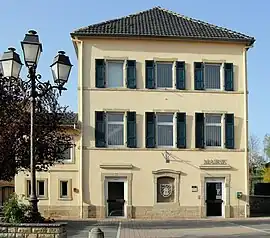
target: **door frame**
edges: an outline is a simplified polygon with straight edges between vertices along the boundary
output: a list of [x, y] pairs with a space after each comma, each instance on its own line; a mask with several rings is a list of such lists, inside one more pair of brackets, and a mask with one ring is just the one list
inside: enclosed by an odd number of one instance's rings
[[[207, 194], [207, 188], [206, 184], [209, 183], [214, 183], [221, 182], [222, 192], [222, 202], [223, 200], [221, 208], [222, 209], [221, 211], [222, 215], [220, 216], [214, 216], [214, 217], [225, 218], [225, 210], [226, 200], [226, 196], [225, 192], [226, 194], [225, 183], [225, 178], [211, 178], [207, 177], [209, 178], [205, 178], [205, 183], [204, 190], [205, 188], [204, 195], [204, 202], [205, 200], [206, 202]], [[206, 217], [212, 218], [213, 216], [207, 216], [207, 214], [206, 213]], [[207, 203], [205, 202], [205, 205], [207, 209]]]
[[[127, 178], [123, 177], [107, 177], [106, 176], [104, 185], [105, 202], [106, 206], [105, 210], [106, 214], [105, 216], [108, 218], [112, 217], [115, 218], [127, 218], [127, 213], [128, 195], [128, 183]], [[125, 199], [124, 206], [124, 216], [109, 216], [108, 207], [107, 198], [108, 200], [108, 183], [110, 182], [122, 182], [124, 186], [124, 201]]]

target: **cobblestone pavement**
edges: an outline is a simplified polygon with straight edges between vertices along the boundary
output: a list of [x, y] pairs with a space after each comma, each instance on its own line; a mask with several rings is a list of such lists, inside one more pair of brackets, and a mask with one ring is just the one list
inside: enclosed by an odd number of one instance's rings
[[84, 238], [88, 237], [89, 230], [90, 230], [94, 227], [99, 227], [104, 233], [106, 238], [170, 238], [168, 237], [177, 238], [189, 238], [194, 237], [207, 238], [205, 237], [212, 238], [216, 237], [223, 238], [232, 238], [237, 237], [246, 238], [257, 237], [255, 238], [266, 237], [270, 237], [270, 218], [268, 219], [248, 219], [238, 220], [234, 219], [218, 220], [146, 220], [116, 220], [114, 219], [98, 221], [90, 220], [86, 220], [68, 221], [68, 237], [75, 238]]

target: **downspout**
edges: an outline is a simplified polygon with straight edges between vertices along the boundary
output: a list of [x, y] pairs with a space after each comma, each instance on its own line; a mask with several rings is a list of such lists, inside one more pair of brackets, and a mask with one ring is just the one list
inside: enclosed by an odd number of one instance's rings
[[243, 71], [244, 81], [244, 114], [245, 134], [245, 147], [244, 151], [245, 155], [245, 164], [246, 178], [245, 191], [246, 195], [245, 212], [245, 217], [249, 217], [250, 216], [249, 207], [249, 168], [248, 149], [248, 140], [249, 136], [248, 125], [248, 89], [247, 70], [247, 50], [253, 46], [247, 46], [244, 48], [243, 55], [243, 63], [244, 67]]
[[80, 214], [80, 218], [83, 218], [84, 214], [83, 213], [83, 143], [84, 134], [83, 117], [83, 41], [76, 39], [72, 39], [73, 43], [75, 43], [76, 46], [77, 44], [78, 51], [77, 55], [78, 55], [78, 94], [78, 111], [79, 111], [78, 115], [78, 119], [80, 123], [80, 141], [79, 145], [80, 151], [79, 149], [80, 154], [79, 165], [79, 198]]

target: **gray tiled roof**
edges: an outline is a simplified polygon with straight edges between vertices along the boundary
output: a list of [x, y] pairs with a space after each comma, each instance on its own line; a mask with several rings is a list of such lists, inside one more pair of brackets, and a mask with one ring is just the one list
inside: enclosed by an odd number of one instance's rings
[[154, 8], [134, 14], [124, 17], [103, 22], [78, 29], [71, 33], [71, 36], [107, 36], [112, 37], [116, 36], [118, 37], [125, 36], [134, 37], [164, 37], [177, 38], [192, 39], [211, 40], [234, 41], [244, 42], [250, 45], [254, 44], [255, 38], [224, 28], [220, 27], [201, 21], [187, 17], [159, 7], [154, 7]]

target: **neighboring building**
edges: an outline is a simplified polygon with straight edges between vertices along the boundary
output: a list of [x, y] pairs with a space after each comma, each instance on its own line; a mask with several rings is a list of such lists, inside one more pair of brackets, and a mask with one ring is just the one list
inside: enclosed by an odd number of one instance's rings
[[[50, 176], [47, 184], [50, 189], [46, 201], [40, 201], [40, 207], [47, 207], [51, 215], [104, 218], [112, 216], [132, 218], [157, 217], [199, 218], [211, 216], [232, 217], [249, 217], [248, 182], [248, 146], [247, 76], [247, 51], [253, 44], [255, 39], [246, 35], [177, 14], [159, 7], [125, 17], [96, 24], [76, 30], [71, 34], [78, 59], [78, 117], [81, 127], [81, 135], [76, 148], [75, 165], [63, 165], [51, 170], [56, 172], [44, 173], [44, 178]], [[68, 181], [69, 200], [61, 200], [61, 181]], [[243, 196], [237, 199], [237, 192], [242, 192]], [[26, 181], [22, 185], [26, 187]]]
[[[77, 147], [80, 131], [77, 127], [78, 126], [77, 119], [77, 114], [68, 113], [62, 122], [67, 132], [72, 136], [74, 144], [70, 149], [65, 152], [65, 160], [61, 163], [54, 166], [47, 172], [37, 172], [37, 194], [39, 201], [39, 211], [47, 217], [78, 217], [80, 214], [77, 205], [79, 202], [78, 190], [77, 192], [79, 173], [79, 148]], [[19, 195], [25, 195], [26, 198], [29, 198], [31, 191], [30, 176], [30, 172], [21, 172], [15, 176], [15, 192]], [[73, 207], [75, 203], [77, 207]]]
[[4, 204], [4, 203], [8, 201], [9, 197], [14, 193], [14, 181], [6, 181], [0, 180], [0, 209]]

